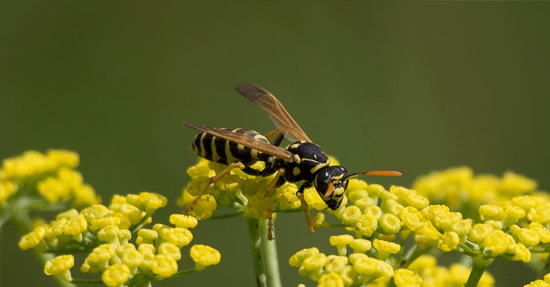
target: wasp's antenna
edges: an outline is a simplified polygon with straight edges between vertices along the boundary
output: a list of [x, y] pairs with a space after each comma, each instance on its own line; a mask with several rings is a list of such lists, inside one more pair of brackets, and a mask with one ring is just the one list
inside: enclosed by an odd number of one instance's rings
[[397, 171], [367, 171], [369, 172], [360, 173], [356, 173], [350, 174], [344, 178], [343, 179], [342, 181], [345, 181], [350, 179], [353, 178], [361, 176], [401, 176], [402, 174], [401, 172]]

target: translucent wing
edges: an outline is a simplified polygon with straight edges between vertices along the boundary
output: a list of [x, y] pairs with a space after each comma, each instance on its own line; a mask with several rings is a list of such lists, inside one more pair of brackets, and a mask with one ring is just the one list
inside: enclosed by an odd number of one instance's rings
[[257, 85], [248, 83], [244, 83], [235, 88], [239, 93], [266, 111], [279, 128], [285, 135], [289, 134], [298, 140], [312, 142], [309, 138], [275, 96], [265, 89]]
[[229, 130], [224, 130], [217, 128], [188, 123], [185, 123], [186, 126], [211, 134], [215, 136], [223, 138], [237, 143], [258, 151], [277, 157], [286, 161], [292, 162], [293, 160], [292, 154], [285, 149], [272, 145], [268, 143], [257, 140], [245, 134], [240, 134], [232, 132]]

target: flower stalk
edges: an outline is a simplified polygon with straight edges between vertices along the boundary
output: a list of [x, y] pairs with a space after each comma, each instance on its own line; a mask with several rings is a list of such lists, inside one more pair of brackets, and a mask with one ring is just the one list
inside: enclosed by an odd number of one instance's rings
[[260, 219], [247, 217], [248, 226], [253, 258], [252, 257], [257, 285], [258, 287], [281, 287], [281, 281], [280, 277], [275, 239], [271, 240], [267, 239], [268, 219]]
[[471, 272], [466, 283], [465, 282], [465, 287], [473, 287], [477, 286], [480, 281], [482, 276], [485, 272], [486, 268], [491, 264], [493, 260], [488, 259], [484, 259], [479, 257], [473, 259], [473, 264]]

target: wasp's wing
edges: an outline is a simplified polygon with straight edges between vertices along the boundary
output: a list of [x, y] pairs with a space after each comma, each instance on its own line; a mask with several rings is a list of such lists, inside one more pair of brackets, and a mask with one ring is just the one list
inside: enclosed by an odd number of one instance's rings
[[276, 97], [265, 89], [257, 85], [248, 83], [244, 83], [235, 88], [238, 92], [251, 101], [266, 111], [279, 128], [285, 135], [289, 134], [298, 140], [303, 141], [312, 142]]
[[230, 130], [225, 130], [217, 128], [204, 126], [196, 124], [185, 123], [186, 126], [220, 137], [243, 145], [250, 148], [279, 158], [290, 162], [294, 160], [291, 153], [285, 149], [272, 145], [268, 143], [257, 140], [245, 134], [240, 134], [233, 132]]

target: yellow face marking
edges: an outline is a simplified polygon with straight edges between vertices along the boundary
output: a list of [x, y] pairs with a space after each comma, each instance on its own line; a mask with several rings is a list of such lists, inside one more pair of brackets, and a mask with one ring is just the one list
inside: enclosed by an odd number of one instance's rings
[[300, 162], [301, 164], [301, 157], [300, 159], [299, 155], [295, 154], [293, 157], [295, 163], [299, 164]]
[[237, 147], [238, 149], [242, 150], [246, 147], [244, 145], [240, 144], [238, 144]]
[[338, 180], [342, 179], [344, 175], [343, 174], [336, 176], [332, 176], [333, 181], [334, 179]]
[[300, 174], [300, 169], [297, 167], [296, 166], [293, 170], [293, 174], [296, 176]]
[[344, 193], [345, 191], [346, 190], [342, 187], [338, 187], [340, 188], [336, 188], [333, 193], [335, 195], [340, 195]]

